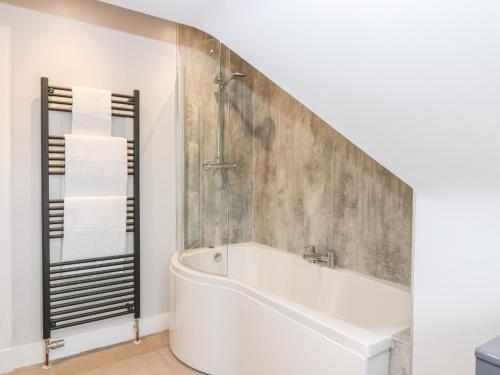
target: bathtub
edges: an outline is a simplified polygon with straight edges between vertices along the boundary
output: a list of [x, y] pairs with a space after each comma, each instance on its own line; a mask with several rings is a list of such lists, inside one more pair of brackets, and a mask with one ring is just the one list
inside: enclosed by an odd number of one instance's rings
[[[410, 311], [410, 293], [403, 288], [349, 271], [338, 269], [334, 270], [307, 263], [300, 256], [254, 243], [232, 245], [226, 250], [208, 248], [175, 253], [170, 262], [170, 298], [171, 308], [170, 345], [173, 352], [181, 361], [198, 370], [213, 375], [323, 375], [387, 375], [392, 335], [409, 327]], [[228, 264], [228, 276], [216, 275], [225, 269]], [[217, 263], [214, 258], [217, 252], [223, 255]]]

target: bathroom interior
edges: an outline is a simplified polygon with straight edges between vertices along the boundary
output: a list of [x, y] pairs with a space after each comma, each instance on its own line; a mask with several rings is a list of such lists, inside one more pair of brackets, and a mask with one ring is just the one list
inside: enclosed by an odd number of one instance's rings
[[[500, 374], [500, 298], [498, 269], [499, 175], [483, 168], [499, 155], [495, 100], [499, 79], [493, 68], [500, 57], [491, 47], [500, 29], [494, 21], [500, 7], [493, 3], [473, 5], [475, 14], [447, 0], [437, 10], [429, 4], [374, 2], [260, 2], [84, 0], [0, 0], [0, 119], [2, 239], [0, 277], [0, 374], [127, 374], [296, 375], [314, 374], [367, 375]], [[474, 51], [474, 58], [455, 58]]]

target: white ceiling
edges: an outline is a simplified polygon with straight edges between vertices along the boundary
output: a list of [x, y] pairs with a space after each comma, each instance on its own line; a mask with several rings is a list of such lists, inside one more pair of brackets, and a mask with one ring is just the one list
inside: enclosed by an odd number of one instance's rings
[[459, 188], [468, 189], [476, 188], [500, 190], [500, 49], [500, 2], [496, 0], [317, 0], [106, 0], [106, 2], [197, 27], [217, 37], [377, 160], [417, 189]]

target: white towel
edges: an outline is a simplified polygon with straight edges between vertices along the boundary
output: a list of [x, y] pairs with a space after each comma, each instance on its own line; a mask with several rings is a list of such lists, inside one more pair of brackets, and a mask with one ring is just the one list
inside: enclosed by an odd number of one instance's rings
[[72, 87], [72, 134], [92, 135], [111, 136], [111, 91], [86, 88], [82, 87]]
[[118, 137], [108, 137], [77, 135], [67, 135], [65, 137], [65, 196], [125, 196], [127, 193], [127, 179], [128, 175], [127, 158], [127, 139]]
[[124, 196], [112, 197], [66, 197], [64, 200], [64, 233], [62, 257], [63, 261], [73, 260], [124, 254], [126, 247], [126, 212], [127, 198]]

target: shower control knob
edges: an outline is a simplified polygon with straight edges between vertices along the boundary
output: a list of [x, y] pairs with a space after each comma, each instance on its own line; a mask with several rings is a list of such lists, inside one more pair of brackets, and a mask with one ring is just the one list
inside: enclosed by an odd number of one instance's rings
[[213, 258], [213, 259], [216, 263], [220, 263], [222, 260], [222, 254], [220, 253], [216, 253]]

